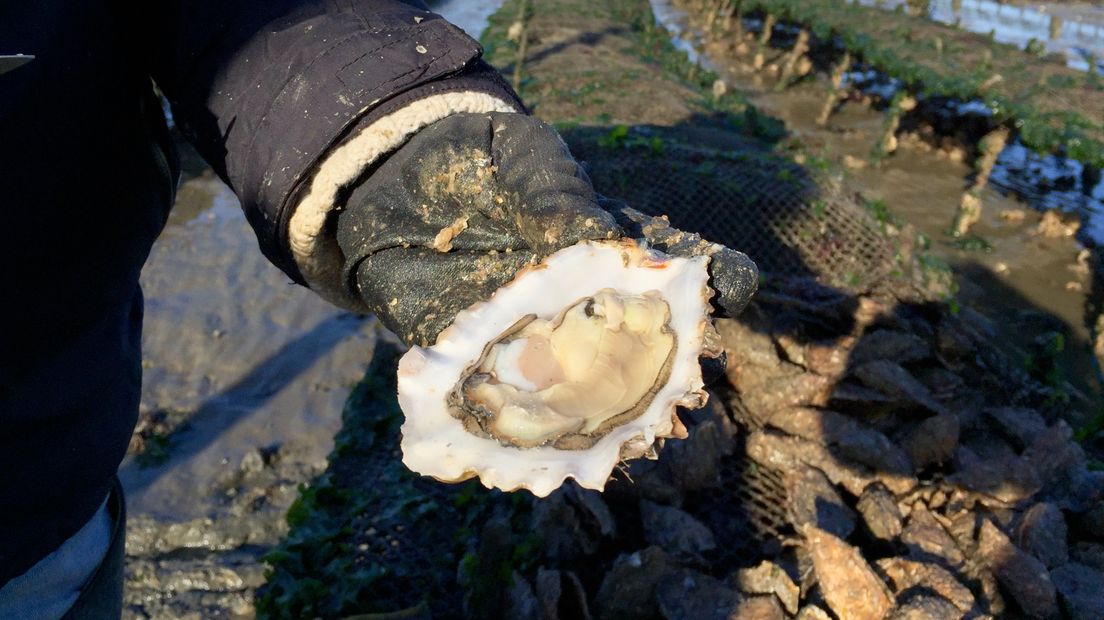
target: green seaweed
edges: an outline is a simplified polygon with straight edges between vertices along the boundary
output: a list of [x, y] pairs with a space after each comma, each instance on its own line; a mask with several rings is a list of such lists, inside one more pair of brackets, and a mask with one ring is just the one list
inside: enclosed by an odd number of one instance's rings
[[993, 251], [993, 245], [986, 239], [978, 235], [963, 235], [965, 236], [956, 237], [951, 240], [951, 244], [955, 247], [968, 252], [988, 253]]
[[[336, 436], [329, 469], [309, 484], [300, 486], [300, 495], [286, 513], [290, 532], [282, 543], [262, 558], [269, 566], [266, 585], [258, 592], [256, 606], [259, 616], [269, 618], [340, 617], [370, 611], [397, 611], [378, 609], [379, 602], [397, 582], [424, 589], [413, 596], [412, 605], [423, 605], [439, 594], [423, 575], [407, 574], [408, 563], [387, 561], [373, 552], [356, 548], [366, 515], [378, 523], [401, 522], [410, 528], [431, 527], [433, 518], [441, 508], [435, 497], [424, 492], [418, 476], [406, 469], [397, 457], [392, 456], [402, 418], [395, 394], [397, 351], [390, 345], [380, 344], [364, 379], [356, 387], [345, 405], [342, 431]], [[438, 548], [439, 562], [452, 572], [464, 548], [459, 543], [453, 548]], [[382, 466], [365, 466], [379, 456], [379, 452], [386, 455]]]

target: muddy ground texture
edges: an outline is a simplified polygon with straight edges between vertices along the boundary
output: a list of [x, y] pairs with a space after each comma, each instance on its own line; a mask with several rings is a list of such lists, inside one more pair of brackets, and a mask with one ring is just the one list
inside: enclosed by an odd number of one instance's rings
[[[741, 318], [719, 322], [728, 358], [727, 377], [713, 386], [709, 406], [682, 414], [690, 438], [667, 443], [656, 460], [623, 463], [601, 494], [569, 483], [546, 499], [487, 491], [475, 481], [449, 486], [415, 476], [398, 462], [400, 413], [393, 394], [397, 349], [379, 345], [370, 371], [349, 402], [328, 468], [307, 487], [289, 512], [290, 532], [266, 558], [272, 570], [256, 607], [265, 617], [342, 617], [376, 613], [408, 618], [803, 618], [1097, 618], [1104, 607], [1104, 477], [1068, 425], [1069, 393], [1045, 382], [1053, 356], [1042, 346], [1027, 364], [994, 345], [999, 333], [992, 320], [928, 287], [911, 253], [898, 270], [853, 287], [838, 287], [817, 276], [770, 278]], [[771, 133], [739, 96], [713, 93], [714, 78], [692, 67], [658, 36], [647, 2], [547, 0], [532, 6], [523, 92], [536, 113], [568, 130], [584, 128], [605, 138], [591, 153], [662, 149], [645, 133], [619, 130], [619, 125], [639, 122], [678, 127], [695, 136], [732, 131], [772, 153]], [[507, 70], [517, 42], [506, 35], [519, 12], [512, 1], [493, 17], [487, 38], [492, 60]]]
[[265, 581], [260, 556], [281, 540], [287, 531], [285, 512], [299, 493], [298, 487], [323, 471], [340, 423], [340, 410], [353, 386], [362, 378], [375, 341], [375, 320], [342, 312], [297, 286], [264, 259], [233, 194], [191, 150], [184, 150], [185, 177], [169, 222], [142, 273], [142, 283], [147, 300], [143, 344], [144, 381], [139, 423], [120, 473], [128, 503], [128, 532], [124, 618], [206, 618], [253, 617], [253, 590]]

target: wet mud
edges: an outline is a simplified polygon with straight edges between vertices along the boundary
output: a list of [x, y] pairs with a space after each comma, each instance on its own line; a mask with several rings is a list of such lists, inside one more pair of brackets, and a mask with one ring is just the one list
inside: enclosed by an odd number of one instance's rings
[[[254, 235], [231, 192], [186, 144], [180, 143], [185, 174], [167, 225], [141, 275], [146, 302], [143, 348], [144, 383], [139, 425], [120, 473], [127, 494], [129, 515], [125, 618], [245, 618], [254, 616], [253, 592], [264, 580], [260, 557], [287, 533], [285, 515], [300, 486], [324, 470], [349, 392], [364, 375], [380, 329], [375, 319], [342, 312], [291, 281], [261, 255]], [[444, 0], [433, 8], [477, 38], [502, 1], [475, 2]]]
[[371, 357], [377, 329], [374, 319], [343, 313], [292, 282], [260, 255], [254, 235], [230, 190], [197, 158], [186, 152], [186, 174], [167, 226], [144, 269], [141, 280], [146, 299], [143, 351], [144, 378], [139, 429], [120, 471], [129, 509], [127, 585], [127, 617], [180, 617], [188, 612], [210, 617], [251, 615], [252, 592], [262, 576], [258, 555], [277, 542], [285, 527], [284, 516], [300, 485], [323, 468], [339, 423], [341, 407]]

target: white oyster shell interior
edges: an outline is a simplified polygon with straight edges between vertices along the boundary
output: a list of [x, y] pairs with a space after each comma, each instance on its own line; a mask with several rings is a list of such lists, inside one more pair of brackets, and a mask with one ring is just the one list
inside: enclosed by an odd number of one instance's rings
[[669, 308], [657, 290], [640, 295], [623, 295], [612, 289], [606, 289], [571, 306], [552, 320], [533, 318], [507, 339], [492, 346], [474, 374], [475, 381], [460, 390], [464, 401], [486, 413], [489, 434], [507, 443], [529, 449], [571, 433], [590, 435], [599, 434], [619, 416], [630, 417], [650, 402], [653, 388], [666, 378], [664, 371], [669, 356], [676, 347], [674, 335], [667, 327]]
[[[584, 242], [553, 254], [541, 264], [525, 270], [488, 300], [460, 313], [431, 348], [412, 347], [400, 360], [398, 378], [399, 402], [405, 414], [402, 445], [404, 463], [414, 471], [450, 482], [478, 476], [485, 485], [509, 491], [524, 487], [543, 497], [571, 477], [587, 488], [602, 489], [618, 461], [647, 454], [658, 438], [675, 436], [683, 430], [674, 413], [677, 405], [696, 407], [704, 403], [699, 358], [709, 320], [707, 258], [670, 258], [629, 241], [613, 242]], [[465, 397], [493, 413], [487, 426], [493, 436], [469, 432], [450, 396], [474, 371], [488, 378], [465, 391]], [[550, 440], [567, 433], [589, 434], [610, 420], [602, 434], [582, 449], [559, 449]], [[623, 422], [617, 416], [635, 407], [636, 411]]]

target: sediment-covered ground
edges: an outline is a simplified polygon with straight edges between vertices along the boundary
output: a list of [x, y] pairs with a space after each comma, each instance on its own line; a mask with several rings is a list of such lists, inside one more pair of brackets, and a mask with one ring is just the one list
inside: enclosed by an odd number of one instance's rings
[[193, 155], [186, 151], [186, 176], [166, 230], [156, 244], [141, 277], [146, 301], [143, 361], [144, 378], [140, 422], [120, 474], [127, 496], [129, 513], [126, 615], [132, 618], [225, 617], [252, 616], [253, 590], [264, 580], [259, 555], [278, 542], [287, 530], [283, 515], [298, 492], [297, 487], [322, 471], [340, 421], [341, 407], [370, 360], [376, 332], [375, 321], [341, 312], [289, 281], [258, 252], [255, 237], [231, 192]]
[[[371, 371], [345, 410], [344, 425], [328, 468], [296, 502], [287, 539], [268, 558], [273, 571], [258, 600], [259, 610], [272, 617], [339, 617], [376, 612], [421, 618], [873, 618], [1096, 617], [1104, 605], [1104, 480], [1066, 422], [1069, 395], [1037, 379], [1045, 375], [993, 345], [999, 330], [983, 313], [954, 303], [904, 233], [877, 224], [893, 268], [843, 280], [817, 272], [815, 248], [848, 248], [845, 232], [810, 231], [811, 241], [786, 256], [806, 268], [771, 274], [743, 317], [719, 323], [730, 365], [707, 408], [683, 415], [691, 437], [668, 443], [656, 460], [627, 463], [601, 494], [568, 484], [547, 499], [488, 491], [474, 481], [451, 486], [416, 477], [397, 462], [399, 413], [392, 384], [396, 352], [380, 348]], [[613, 194], [647, 184], [625, 160], [626, 151], [657, 170], [678, 169], [670, 160], [691, 161], [696, 187], [718, 187], [716, 152], [741, 146], [742, 180], [758, 182], [768, 170], [780, 192], [809, 199], [808, 209], [855, 217], [855, 204], [832, 178], [811, 173], [794, 185], [795, 170], [777, 161], [811, 161], [802, 149], [779, 142], [774, 125], [737, 95], [713, 90], [714, 78], [688, 65], [656, 27], [646, 2], [619, 0], [600, 5], [567, 0], [536, 3], [528, 23], [529, 53], [523, 67], [523, 94], [537, 114], [555, 122], [591, 167], [599, 190]], [[506, 33], [518, 14], [517, 3], [506, 3], [485, 37], [493, 60], [509, 72], [516, 55]], [[636, 207], [663, 205], [663, 194], [634, 191]], [[733, 209], [754, 209], [762, 195], [750, 191]], [[631, 172], [618, 182], [617, 165]]]
[[[657, 461], [636, 461], [617, 472], [602, 495], [569, 484], [547, 499], [488, 491], [475, 481], [449, 486], [411, 474], [400, 462], [394, 375], [399, 350], [358, 318], [308, 312], [314, 299], [255, 313], [277, 322], [277, 329], [224, 325], [238, 312], [228, 311], [201, 331], [217, 345], [242, 331], [286, 337], [269, 352], [274, 363], [252, 373], [245, 355], [200, 394], [177, 401], [170, 390], [150, 396], [128, 471], [133, 484], [127, 591], [128, 617], [310, 617], [503, 618], [872, 618], [1093, 617], [1104, 605], [1104, 480], [1068, 425], [1070, 394], [1046, 382], [1054, 351], [1038, 348], [1029, 364], [998, 346], [1000, 323], [948, 295], [949, 271], [915, 242], [914, 232], [859, 195], [833, 164], [733, 87], [718, 91], [717, 76], [686, 61], [642, 0], [529, 2], [527, 53], [520, 67], [522, 94], [537, 115], [555, 123], [590, 169], [598, 189], [650, 212], [671, 211], [676, 222], [713, 222], [719, 239], [743, 250], [755, 243], [768, 270], [760, 295], [740, 320], [720, 322], [730, 366], [705, 409], [683, 415], [691, 437], [666, 444]], [[517, 64], [517, 40], [506, 36], [519, 15], [517, 1], [495, 13], [485, 39], [490, 59], [510, 77]], [[151, 264], [150, 299], [175, 299], [171, 263], [190, 252], [196, 238], [169, 236], [179, 244]], [[164, 354], [154, 351], [151, 372], [159, 376], [174, 358], [170, 325], [192, 315], [182, 310], [152, 328]], [[262, 273], [265, 269], [243, 222], [183, 221], [193, 234], [241, 229]], [[303, 346], [320, 338], [340, 353], [301, 368]], [[363, 376], [339, 417], [343, 383]], [[206, 385], [184, 374], [157, 385]], [[293, 377], [319, 384], [317, 391], [294, 388]], [[335, 429], [340, 429], [328, 459], [322, 458]]]
[[[955, 238], [948, 234], [962, 193], [974, 175], [977, 142], [993, 122], [986, 108], [931, 97], [903, 118], [894, 153], [878, 162], [870, 161], [871, 147], [884, 132], [886, 109], [898, 85], [884, 75], [860, 70], [860, 59], [844, 77], [845, 87], [826, 122], [818, 122], [832, 87], [822, 69], [832, 64], [821, 56], [830, 45], [820, 42], [809, 74], [783, 89], [777, 85], [799, 30], [785, 22], [776, 27], [771, 46], [759, 50], [760, 16], [748, 17], [742, 36], [738, 27], [705, 35], [708, 11], [692, 2], [661, 2], [669, 7], [665, 24], [695, 47], [720, 78], [765, 113], [780, 119], [805, 150], [844, 171], [847, 187], [862, 194], [892, 226], [908, 225], [921, 235], [933, 254], [954, 268], [957, 302], [975, 308], [993, 320], [1000, 335], [999, 342], [1028, 352], [1043, 338], [1059, 338], [1058, 370], [1075, 398], [1071, 420], [1093, 415], [1100, 398], [1099, 363], [1093, 352], [1096, 316], [1099, 311], [1095, 224], [1104, 187], [1077, 163], [1030, 154], [1021, 144], [1011, 144], [998, 159], [990, 184], [980, 191], [981, 217], [967, 235]], [[1103, 90], [1094, 99], [1104, 106]], [[1026, 353], [1009, 352], [1018, 359]]]

